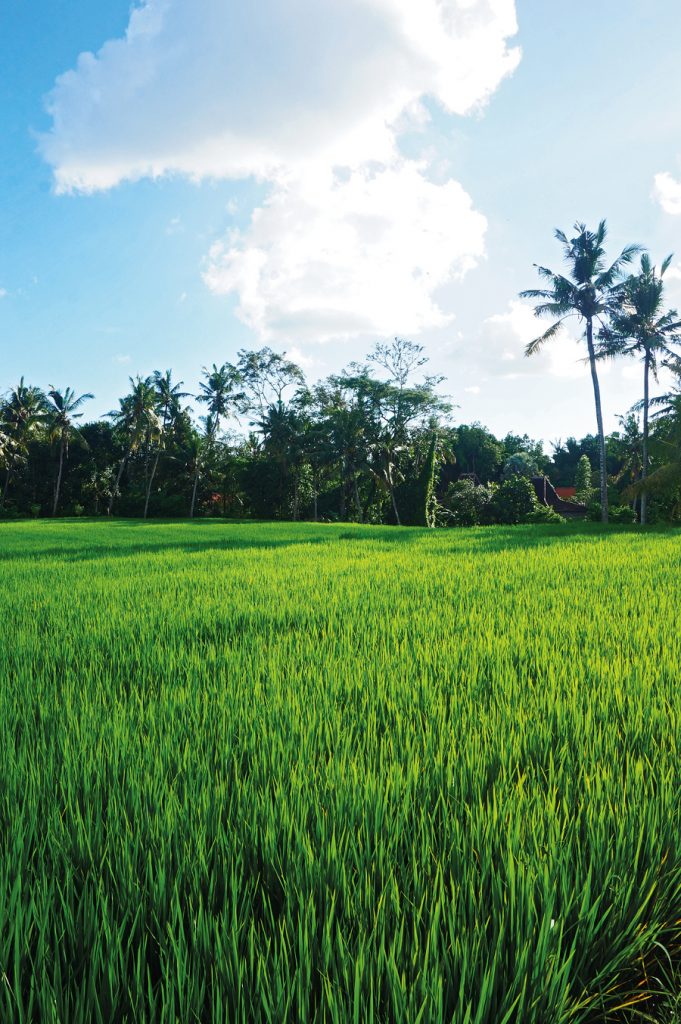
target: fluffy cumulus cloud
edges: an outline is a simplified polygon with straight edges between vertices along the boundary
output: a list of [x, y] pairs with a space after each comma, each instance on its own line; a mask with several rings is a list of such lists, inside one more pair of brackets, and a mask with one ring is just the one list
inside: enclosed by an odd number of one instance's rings
[[210, 288], [217, 292], [235, 292], [240, 298], [239, 314], [265, 341], [285, 340], [293, 334], [299, 339], [326, 340], [355, 334], [417, 332], [450, 322], [435, 298], [438, 288], [467, 270], [482, 253], [486, 219], [472, 208], [471, 200], [457, 181], [436, 185], [428, 180], [416, 162], [403, 160], [382, 168], [362, 167], [343, 175], [327, 172], [295, 178], [277, 187], [267, 202], [255, 212], [247, 232], [235, 232], [211, 248], [204, 276]]
[[665, 172], [655, 175], [654, 184], [653, 196], [659, 203], [664, 211], [673, 215], [677, 215], [681, 214], [681, 181], [676, 180], [671, 174]]
[[438, 300], [438, 289], [473, 266], [484, 252], [485, 220], [458, 182], [430, 175], [427, 165], [399, 155], [399, 134], [428, 120], [425, 99], [462, 116], [480, 108], [519, 61], [519, 51], [508, 43], [517, 30], [514, 0], [258, 0], [147, 0], [133, 9], [125, 37], [107, 42], [96, 54], [81, 54], [75, 68], [60, 76], [47, 100], [53, 127], [39, 141], [43, 155], [53, 167], [56, 191], [96, 192], [127, 181], [180, 173], [194, 179], [255, 177], [269, 184], [269, 195], [245, 230], [216, 241], [206, 260], [203, 277], [213, 291], [237, 294], [239, 314], [263, 339], [326, 338], [399, 330], [413, 333], [448, 322]]
[[254, 4], [230, 0], [148, 0], [132, 11], [125, 38], [108, 41], [97, 54], [81, 53], [76, 68], [60, 76], [46, 102], [54, 124], [41, 141], [42, 153], [53, 166], [58, 189], [90, 191], [107, 188], [123, 180], [179, 172], [195, 177], [255, 174], [267, 178], [282, 164], [289, 166], [319, 160], [353, 166], [370, 159], [389, 159], [394, 149], [393, 125], [429, 95], [451, 112], [465, 114], [482, 104], [518, 62], [519, 54], [506, 43], [516, 30], [514, 0], [283, 0], [259, 0]]

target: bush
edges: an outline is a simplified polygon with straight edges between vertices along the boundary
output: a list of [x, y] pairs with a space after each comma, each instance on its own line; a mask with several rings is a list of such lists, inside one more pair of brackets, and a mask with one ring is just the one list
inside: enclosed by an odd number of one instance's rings
[[477, 525], [484, 521], [485, 512], [491, 501], [493, 494], [492, 488], [481, 485], [475, 485], [469, 478], [450, 484], [442, 500], [446, 525], [459, 526], [472, 526]]
[[566, 522], [565, 518], [558, 513], [555, 509], [537, 502], [536, 508], [527, 514], [525, 518], [525, 522], [538, 524], [545, 523], [554, 524]]
[[[609, 506], [609, 521], [613, 523], [628, 524], [634, 523], [638, 520], [635, 510], [629, 506], [617, 505]], [[588, 506], [588, 518], [592, 521], [597, 522], [601, 522], [601, 506], [600, 502], [594, 502]]]
[[528, 478], [520, 475], [515, 475], [502, 482], [495, 492], [490, 504], [490, 510], [496, 523], [507, 525], [512, 525], [524, 522], [528, 514], [532, 513], [537, 508], [538, 503], [533, 485]]
[[631, 524], [636, 522], [637, 518], [635, 510], [630, 506], [626, 505], [615, 506], [609, 509], [609, 520], [614, 523]]

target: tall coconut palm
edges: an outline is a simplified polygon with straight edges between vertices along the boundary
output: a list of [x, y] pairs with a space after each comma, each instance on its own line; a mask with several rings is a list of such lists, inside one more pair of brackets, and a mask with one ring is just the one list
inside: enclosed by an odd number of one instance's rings
[[7, 493], [14, 469], [26, 456], [29, 442], [33, 436], [44, 424], [46, 411], [46, 400], [43, 391], [35, 386], [26, 385], [23, 376], [17, 385], [9, 394], [3, 406], [3, 419], [6, 433], [12, 442], [6, 447], [11, 456], [6, 458], [6, 473], [0, 501], [0, 512], [4, 507]]
[[220, 368], [215, 363], [210, 369], [203, 367], [204, 380], [201, 382], [197, 400], [207, 406], [213, 439], [219, 431], [221, 422], [239, 409], [244, 397], [243, 393], [237, 390], [240, 383], [240, 376], [235, 367], [228, 363], [224, 363]]
[[203, 435], [196, 430], [192, 430], [186, 449], [187, 467], [193, 477], [193, 483], [190, 510], [190, 518], [194, 519], [195, 513], [199, 482], [206, 457], [214, 450], [214, 441], [217, 431], [211, 415], [201, 418], [204, 428]]
[[64, 459], [68, 457], [69, 444], [72, 437], [80, 433], [75, 425], [74, 421], [81, 418], [83, 414], [78, 411], [86, 401], [93, 399], [94, 395], [88, 392], [77, 397], [72, 388], [67, 388], [62, 392], [52, 386], [48, 393], [49, 402], [47, 414], [47, 425], [49, 438], [52, 443], [57, 442], [59, 446], [59, 458], [57, 478], [55, 484], [52, 517], [56, 516], [59, 502], [63, 471]]
[[643, 364], [643, 399], [640, 405], [643, 413], [642, 449], [640, 523], [645, 526], [647, 516], [647, 496], [645, 485], [649, 469], [649, 452], [650, 375], [657, 379], [659, 361], [673, 354], [672, 346], [681, 342], [681, 320], [676, 310], [664, 310], [664, 275], [672, 260], [671, 254], [664, 260], [658, 272], [647, 254], [642, 254], [639, 273], [628, 277], [622, 286], [621, 305], [612, 316], [611, 321], [601, 332], [602, 352], [606, 356], [622, 354], [639, 357]]
[[156, 412], [160, 419], [159, 436], [154, 460], [147, 484], [144, 511], [144, 518], [147, 519], [151, 491], [158, 466], [161, 452], [165, 441], [165, 435], [174, 415], [179, 411], [179, 403], [182, 398], [188, 397], [188, 394], [180, 390], [183, 385], [182, 381], [172, 384], [172, 370], [167, 370], [163, 373], [157, 370], [152, 375], [151, 380], [156, 392], [157, 400]]
[[594, 333], [595, 326], [605, 327], [612, 315], [617, 312], [625, 268], [641, 250], [641, 246], [633, 245], [626, 247], [612, 264], [607, 263], [605, 249], [607, 230], [605, 221], [601, 221], [595, 231], [590, 231], [582, 222], [574, 225], [575, 236], [570, 239], [560, 230], [555, 230], [555, 237], [562, 244], [564, 258], [568, 266], [568, 276], [557, 273], [543, 266], [535, 265], [539, 275], [547, 284], [546, 288], [525, 290], [519, 297], [542, 300], [535, 306], [535, 316], [551, 316], [555, 320], [544, 333], [529, 343], [525, 355], [530, 356], [540, 351], [544, 344], [558, 334], [564, 322], [572, 317], [577, 317], [584, 330], [593, 387], [599, 442], [600, 480], [600, 493], [603, 523], [608, 521], [608, 508], [606, 454], [600, 388], [597, 370], [597, 354]]
[[138, 377], [129, 379], [131, 389], [129, 394], [119, 401], [119, 409], [107, 414], [126, 436], [126, 446], [119, 467], [115, 483], [109, 498], [107, 514], [112, 515], [114, 502], [119, 492], [120, 483], [124, 469], [130, 457], [151, 435], [157, 435], [160, 429], [160, 421], [156, 411], [157, 403], [157, 394], [151, 379]]

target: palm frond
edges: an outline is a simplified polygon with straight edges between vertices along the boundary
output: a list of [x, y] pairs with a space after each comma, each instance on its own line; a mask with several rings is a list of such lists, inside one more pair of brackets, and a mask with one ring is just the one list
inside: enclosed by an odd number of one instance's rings
[[525, 355], [529, 357], [539, 352], [545, 343], [550, 340], [558, 334], [562, 325], [563, 321], [567, 317], [563, 317], [548, 328], [542, 335], [532, 341], [526, 346]]

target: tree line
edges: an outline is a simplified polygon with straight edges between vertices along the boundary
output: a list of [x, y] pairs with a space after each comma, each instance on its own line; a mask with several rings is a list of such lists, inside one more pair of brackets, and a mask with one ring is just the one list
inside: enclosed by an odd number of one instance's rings
[[[657, 269], [639, 246], [629, 246], [611, 264], [605, 260], [605, 222], [592, 232], [579, 223], [572, 239], [557, 231], [566, 262], [565, 275], [538, 266], [544, 287], [520, 293], [537, 301], [536, 315], [553, 317], [553, 324], [526, 349], [529, 356], [559, 334], [563, 322], [573, 315], [580, 323], [593, 385], [597, 428], [595, 435], [555, 443], [551, 455], [526, 435], [497, 438], [481, 424], [454, 424], [452, 403], [440, 393], [443, 378], [428, 374], [424, 347], [403, 339], [376, 344], [365, 360], [310, 385], [298, 364], [268, 348], [239, 351], [236, 361], [205, 367], [197, 390], [190, 394], [169, 370], [130, 378], [129, 389], [116, 408], [100, 420], [83, 422], [90, 395], [53, 387], [44, 390], [22, 380], [0, 401], [0, 516], [31, 515], [220, 516], [433, 525], [550, 520], [557, 517], [538, 504], [529, 478], [544, 473], [557, 485], [574, 486], [593, 518], [641, 519], [675, 519], [681, 495], [681, 363], [674, 349], [681, 339], [681, 323], [675, 311], [664, 308], [664, 278], [671, 256]], [[642, 400], [620, 420], [620, 429], [607, 437], [604, 432], [598, 371], [600, 360], [636, 356], [642, 361]], [[670, 368], [678, 384], [669, 394], [651, 397], [650, 388], [662, 364]], [[637, 255], [641, 261], [636, 273], [628, 270]], [[592, 467], [597, 467], [597, 494], [592, 485]]]

